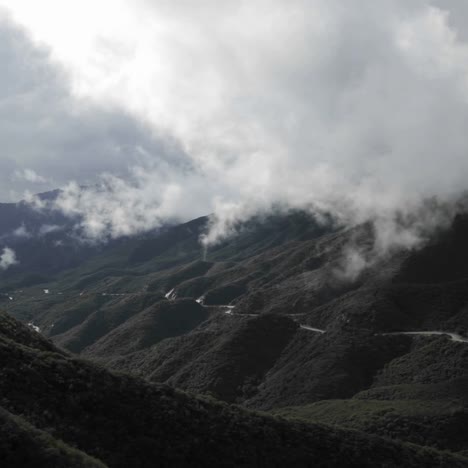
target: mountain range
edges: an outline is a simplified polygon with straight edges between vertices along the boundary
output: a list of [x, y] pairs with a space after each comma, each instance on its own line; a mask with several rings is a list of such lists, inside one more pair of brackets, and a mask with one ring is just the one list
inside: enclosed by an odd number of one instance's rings
[[[36, 236], [21, 239], [15, 246], [20, 264], [2, 274], [0, 337], [2, 345], [1, 428], [14, 436], [4, 440], [3, 448], [12, 458], [23, 455], [14, 450], [15, 444], [29, 444], [45, 460], [41, 466], [187, 466], [437, 466], [468, 466], [468, 397], [468, 215], [459, 212], [450, 226], [418, 249], [375, 254], [375, 234], [372, 223], [345, 227], [297, 210], [258, 217], [237, 226], [237, 234], [204, 250], [199, 239], [209, 226], [210, 216], [102, 246], [77, 247], [76, 255], [63, 260], [61, 250], [53, 250], [54, 261], [43, 268], [40, 259], [24, 257], [26, 251], [38, 249]], [[8, 225], [5, 235], [26, 224], [27, 212]], [[362, 261], [357, 269], [345, 252], [357, 254]], [[72, 222], [61, 233], [72, 243]], [[36, 226], [49, 225], [48, 219], [41, 219]]]

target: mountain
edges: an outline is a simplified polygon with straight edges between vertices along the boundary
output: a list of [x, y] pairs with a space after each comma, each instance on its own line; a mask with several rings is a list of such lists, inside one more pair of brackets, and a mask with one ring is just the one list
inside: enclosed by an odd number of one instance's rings
[[[62, 271], [78, 267], [87, 261], [119, 246], [137, 243], [148, 236], [152, 236], [157, 232], [164, 232], [167, 226], [143, 234], [134, 238], [107, 239], [90, 239], [83, 235], [80, 216], [65, 216], [60, 210], [54, 209], [46, 203], [41, 207], [26, 201], [21, 201], [17, 203], [0, 203], [0, 256], [5, 248], [13, 249], [17, 261], [5, 269], [0, 268], [0, 289], [19, 289], [54, 280]], [[39, 202], [53, 202], [60, 194], [60, 190], [56, 190], [35, 195]]]
[[[67, 219], [57, 211], [43, 210], [38, 210], [31, 204], [25, 201], [21, 201], [17, 203], [0, 203], [0, 218], [2, 221], [0, 229], [0, 237], [6, 237], [13, 236], [16, 231], [22, 228], [25, 228], [18, 233], [19, 237], [24, 236], [28, 233], [33, 233], [37, 234], [44, 225], [63, 225], [67, 223]], [[48, 192], [36, 195], [40, 201], [50, 201], [56, 199], [60, 192], [58, 190], [54, 191]]]
[[[27, 202], [21, 201], [17, 203], [0, 203], [0, 253], [7, 247], [13, 249], [16, 255], [17, 262], [4, 271], [0, 270], [0, 279], [4, 285], [15, 287], [28, 286], [49, 280], [58, 272], [64, 269], [74, 267], [100, 250], [93, 246], [78, 242], [74, 230], [76, 219], [68, 218], [58, 211], [45, 208], [39, 209]], [[40, 201], [52, 201], [60, 194], [59, 190], [36, 195]]]
[[292, 422], [206, 399], [195, 397], [162, 385], [149, 384], [144, 380], [110, 372], [99, 366], [71, 356], [55, 348], [38, 334], [3, 314], [0, 318], [0, 426], [1, 435], [0, 453], [9, 466], [125, 467], [176, 466], [255, 466], [270, 467], [287, 465], [300, 467], [313, 466], [353, 466], [358, 467], [391, 466], [459, 467], [468, 466], [467, 458], [330, 426]]
[[[467, 397], [468, 383], [468, 215], [459, 214], [448, 229], [436, 235], [425, 247], [414, 251], [398, 251], [376, 258], [373, 249], [375, 234], [369, 223], [346, 229], [299, 211], [254, 219], [238, 226], [237, 235], [203, 252], [198, 241], [211, 220], [205, 217], [166, 229], [154, 235], [129, 240], [96, 253], [76, 267], [62, 271], [59, 278], [17, 290], [5, 289], [2, 308], [39, 331], [59, 346], [115, 371], [130, 373], [152, 384], [164, 385], [295, 420], [336, 425], [461, 454], [468, 454], [468, 444], [464, 428], [468, 421]], [[364, 262], [357, 272], [345, 253], [357, 252]]]

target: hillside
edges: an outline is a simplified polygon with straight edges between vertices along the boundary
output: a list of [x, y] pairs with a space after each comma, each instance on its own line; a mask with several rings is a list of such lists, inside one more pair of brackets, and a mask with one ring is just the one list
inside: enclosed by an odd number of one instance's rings
[[82, 452], [71, 447], [59, 440], [53, 438], [49, 433], [37, 429], [20, 417], [12, 415], [12, 414], [0, 407], [0, 452], [3, 466], [10, 467], [66, 467], [89, 468], [103, 468], [107, 466]]
[[[370, 259], [374, 233], [369, 224], [347, 229], [321, 223], [301, 212], [253, 220], [239, 227], [238, 236], [211, 248], [203, 258], [199, 240], [209, 219], [201, 218], [169, 229], [153, 237], [116, 246], [61, 274], [59, 280], [8, 293], [14, 300], [4, 299], [3, 309], [35, 327], [60, 346], [117, 371], [129, 372], [153, 382], [235, 403], [252, 409], [275, 412], [288, 406], [294, 409], [283, 414], [309, 418], [443, 449], [467, 452], [468, 440], [459, 434], [467, 412], [468, 346], [463, 340], [468, 329], [468, 262], [464, 261], [467, 254], [468, 216], [459, 214], [450, 228], [433, 239], [426, 247], [417, 251], [396, 252], [369, 262], [358, 274], [349, 274], [343, 254], [351, 246]], [[315, 411], [314, 405], [329, 401], [343, 401], [333, 406], [334, 419], [327, 419], [326, 412]], [[348, 405], [359, 399], [357, 420], [350, 422]], [[437, 414], [432, 408], [436, 401], [447, 410]], [[441, 332], [460, 335], [458, 342]], [[397, 335], [402, 332], [416, 332], [422, 335]], [[443, 334], [424, 336], [424, 331]], [[407, 412], [409, 406], [421, 409]]]
[[[14, 448], [17, 442], [38, 452], [35, 466], [101, 466], [98, 461], [90, 460], [85, 453], [112, 467], [181, 466], [301, 466], [343, 466], [345, 459], [347, 465], [356, 467], [393, 466], [457, 467], [468, 466], [468, 459], [411, 445], [394, 442], [357, 432], [324, 426], [294, 423], [209, 400], [197, 398], [163, 385], [153, 385], [123, 374], [114, 374], [91, 363], [65, 355], [35, 340], [34, 334], [4, 315], [0, 315], [0, 356], [2, 364], [0, 371], [0, 428], [9, 434], [0, 447], [10, 460], [19, 460], [20, 456]], [[68, 448], [67, 444], [77, 447], [81, 452]]]

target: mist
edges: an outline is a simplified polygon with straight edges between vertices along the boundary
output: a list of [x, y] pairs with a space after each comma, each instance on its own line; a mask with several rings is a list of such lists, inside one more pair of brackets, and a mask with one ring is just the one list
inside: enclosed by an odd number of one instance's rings
[[13, 249], [6, 247], [6, 249], [5, 247], [0, 255], [0, 270], [6, 270], [12, 266], [16, 265], [18, 262], [15, 251]]

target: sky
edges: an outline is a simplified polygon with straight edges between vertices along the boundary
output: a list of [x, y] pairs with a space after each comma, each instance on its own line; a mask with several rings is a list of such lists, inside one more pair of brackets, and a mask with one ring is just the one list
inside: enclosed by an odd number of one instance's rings
[[[68, 2], [57, 0], [0, 0], [0, 201], [13, 201], [53, 188], [64, 188], [57, 206], [66, 213], [82, 215], [83, 230], [90, 238], [115, 237], [144, 231], [170, 220], [186, 220], [213, 212], [216, 221], [205, 239], [208, 244], [229, 234], [236, 222], [258, 213], [296, 208], [333, 213], [345, 224], [374, 220], [382, 246], [416, 244], [422, 231], [446, 221], [446, 209], [436, 213], [433, 206], [453, 202], [467, 189], [468, 155], [468, 5], [465, 0], [247, 0], [111, 0]], [[394, 221], [404, 219], [406, 230]]]

